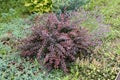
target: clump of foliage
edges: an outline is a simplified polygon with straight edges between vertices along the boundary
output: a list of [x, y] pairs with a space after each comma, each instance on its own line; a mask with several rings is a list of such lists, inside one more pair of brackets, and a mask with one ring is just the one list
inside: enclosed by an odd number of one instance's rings
[[[41, 17], [37, 17], [35, 18], [36, 22], [36, 24], [32, 29], [32, 33], [30, 36], [23, 40], [24, 43], [23, 44], [21, 47], [22, 51], [21, 55], [25, 57], [37, 57], [38, 61], [46, 67], [47, 67], [48, 70], [50, 70], [53, 68], [61, 68], [64, 72], [68, 72], [68, 68], [67, 66], [70, 62], [75, 60], [77, 54], [89, 54], [92, 52], [90, 48], [92, 45], [93, 47], [93, 41], [92, 43], [91, 37], [88, 33], [86, 29], [82, 28], [83, 27], [76, 26], [75, 22], [69, 22], [69, 16], [64, 14], [62, 14], [59, 16], [58, 17], [54, 14], [48, 14], [50, 15], [45, 15]], [[38, 22], [40, 21], [38, 20], [44, 20], [42, 21]]]
[[88, 0], [52, 0], [53, 4], [52, 8], [53, 12], [62, 13], [65, 11], [63, 10], [69, 11], [78, 9], [80, 6], [84, 5], [88, 2], [90, 1]]
[[25, 6], [26, 6], [29, 12], [33, 12], [42, 13], [50, 12], [52, 7], [52, 1], [50, 0], [26, 0], [25, 2]]
[[3, 44], [4, 43], [0, 42], [0, 54], [4, 55], [11, 52], [11, 47]]
[[26, 0], [25, 2], [25, 6], [26, 6], [29, 12], [34, 12], [41, 13], [52, 12], [50, 11], [57, 13], [62, 13], [65, 11], [63, 10], [69, 11], [74, 10], [87, 3], [89, 0]]

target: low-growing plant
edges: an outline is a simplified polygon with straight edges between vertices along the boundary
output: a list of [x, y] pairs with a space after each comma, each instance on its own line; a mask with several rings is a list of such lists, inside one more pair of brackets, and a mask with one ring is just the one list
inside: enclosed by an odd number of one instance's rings
[[35, 80], [62, 80], [61, 77], [65, 75], [64, 74], [62, 71], [58, 70], [51, 71], [47, 76], [46, 73], [46, 72], [41, 70], [41, 66], [36, 59], [34, 61], [28, 58], [26, 59], [21, 58], [19, 54], [19, 52], [12, 52], [11, 54], [5, 55], [1, 57], [1, 54], [0, 57], [0, 65], [1, 63], [0, 68], [0, 80], [32, 80], [30, 79]]
[[[46, 67], [47, 67], [48, 71], [54, 68], [61, 68], [64, 72], [68, 72], [68, 64], [75, 60], [77, 56], [77, 55], [81, 54], [85, 54], [86, 55], [92, 53], [92, 51], [90, 48], [92, 45], [92, 48], [95, 42], [92, 41], [92, 37], [89, 34], [87, 30], [81, 27], [77, 26], [76, 25], [74, 22], [69, 22], [69, 16], [65, 14], [61, 14], [60, 16], [56, 16], [55, 14], [49, 14], [41, 17], [37, 16], [35, 19], [36, 23], [32, 28], [32, 33], [30, 36], [23, 40], [23, 46], [22, 44], [21, 49], [22, 51], [21, 56], [28, 57], [37, 57], [38, 61]], [[38, 21], [41, 20], [40, 22]]]
[[11, 52], [11, 47], [3, 44], [4, 43], [0, 42], [0, 55], [5, 55]]
[[[24, 19], [20, 18], [16, 18], [12, 19], [9, 23], [0, 23], [0, 40], [8, 38], [12, 38], [10, 37], [14, 38], [12, 37], [16, 38], [20, 38], [25, 37], [26, 34], [24, 33], [26, 33], [26, 29], [30, 27], [31, 23], [26, 24], [24, 23], [30, 20], [28, 18]], [[29, 31], [27, 31], [27, 32], [31, 32]], [[25, 20], [26, 20], [26, 21], [25, 22]]]
[[[1, 63], [0, 68], [0, 80], [25, 80], [23, 79], [28, 80], [32, 79], [35, 80], [37, 79], [36, 77], [38, 76], [38, 72], [40, 72], [40, 65], [38, 68], [39, 63], [38, 65], [36, 59], [33, 63], [33, 61], [29, 59], [21, 59], [18, 53], [19, 52], [14, 52], [10, 53], [8, 55], [4, 55], [4, 57], [1, 57], [0, 55], [0, 65]], [[41, 72], [41, 76], [40, 74], [38, 79], [41, 79], [39, 80], [44, 80], [43, 78], [44, 74], [45, 73]], [[46, 78], [45, 80], [47, 80]]]
[[[24, 5], [24, 1], [26, 0], [0, 0], [0, 15], [1, 19], [0, 17], [0, 22], [5, 22], [13, 19], [14, 18], [21, 16], [22, 16], [22, 17], [26, 15], [25, 13], [29, 12], [27, 11], [25, 6]], [[24, 14], [24, 15], [23, 16], [23, 14]]]
[[92, 56], [88, 59], [89, 58], [83, 59], [77, 58], [75, 62], [75, 64], [73, 64], [73, 67], [72, 65], [70, 70], [71, 72], [72, 73], [66, 76], [64, 76], [62, 80], [115, 80], [116, 77], [120, 69], [119, 66], [120, 64], [119, 63], [120, 59], [118, 58], [120, 58], [119, 53], [118, 55], [116, 49], [120, 49], [119, 48], [115, 48], [120, 45], [120, 44], [119, 44], [115, 42], [115, 43], [113, 42], [108, 44], [108, 42], [104, 44], [104, 47], [103, 44], [101, 48], [100, 46], [96, 48], [98, 52], [95, 53], [91, 55]]
[[[24, 12], [25, 8], [23, 5], [24, 4], [24, 0], [8, 0], [10, 1], [4, 0], [0, 0], [0, 13], [6, 12], [4, 13], [9, 12], [7, 11], [11, 8], [15, 8], [14, 9], [20, 12]], [[24, 9], [23, 10], [23, 8], [24, 8]]]
[[107, 24], [110, 24], [113, 28], [118, 29], [120, 30], [119, 25], [120, 27], [120, 13], [119, 15], [120, 11], [118, 9], [120, 8], [120, 4], [119, 6], [120, 1], [118, 0], [110, 0], [112, 1], [106, 0], [97, 0], [99, 1], [94, 0], [90, 0], [90, 4], [89, 2], [88, 4], [84, 6], [85, 9], [89, 11], [93, 11], [93, 10], [97, 9], [100, 14], [104, 15], [104, 20], [105, 18], [104, 22]]

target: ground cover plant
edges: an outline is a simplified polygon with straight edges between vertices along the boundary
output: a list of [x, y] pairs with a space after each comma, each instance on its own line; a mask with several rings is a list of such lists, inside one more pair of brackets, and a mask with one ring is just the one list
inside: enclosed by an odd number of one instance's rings
[[28, 12], [28, 11], [24, 5], [24, 0], [0, 0], [0, 22], [8, 22], [14, 18], [23, 17], [25, 17], [27, 12]]
[[89, 4], [85, 6], [86, 11], [87, 10], [90, 10], [91, 11], [95, 9], [99, 12], [104, 15], [104, 19], [106, 19], [104, 21], [105, 23], [110, 25], [113, 26], [115, 27], [113, 28], [119, 28], [120, 22], [119, 24], [120, 18], [120, 13], [119, 15], [120, 11], [118, 9], [120, 8], [120, 4], [119, 6], [120, 1], [118, 0], [113, 1], [113, 0], [112, 1], [106, 0], [102, 0], [94, 1], [96, 0], [91, 0]]

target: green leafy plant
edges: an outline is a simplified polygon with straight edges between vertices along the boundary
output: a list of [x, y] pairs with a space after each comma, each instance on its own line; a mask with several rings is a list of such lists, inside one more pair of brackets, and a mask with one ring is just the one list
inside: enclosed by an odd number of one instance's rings
[[1, 41], [0, 44], [0, 54], [5, 55], [11, 52], [11, 50], [12, 50], [10, 46], [4, 45]]
[[[109, 57], [110, 61], [109, 59], [107, 62], [106, 59], [108, 59], [108, 57], [106, 58], [104, 54], [104, 57], [101, 57], [102, 59], [95, 57], [95, 56], [94, 54], [94, 59], [90, 60], [92, 59], [86, 59], [88, 58], [84, 59], [81, 60], [79, 59], [76, 60], [76, 64], [73, 64], [73, 66], [71, 66], [71, 74], [68, 75], [63, 77], [62, 80], [109, 80], [107, 79], [114, 80], [116, 78], [117, 74], [118, 73], [120, 69], [118, 65], [117, 64], [119, 63], [112, 62], [113, 60], [111, 62], [110, 55]], [[98, 55], [99, 54], [95, 55], [98, 56]], [[115, 65], [117, 66], [112, 66]]]
[[52, 1], [50, 0], [26, 0], [25, 2], [25, 6], [28, 8], [29, 12], [33, 12], [42, 13], [50, 12], [52, 7]]
[[87, 3], [89, 0], [52, 0], [53, 4], [52, 8], [53, 12], [59, 13], [63, 13], [65, 11], [70, 11], [78, 9], [79, 7]]
[[[11, 22], [7, 23], [0, 23], [0, 39], [4, 39], [12, 37], [10, 38], [20, 38], [25, 37], [26, 34], [24, 33], [26, 33], [25, 30], [30, 27], [31, 24], [25, 24], [25, 20], [20, 18], [14, 18], [16, 19], [12, 19]], [[26, 18], [26, 20], [27, 20], [27, 19]], [[28, 21], [29, 21], [29, 20], [28, 19]], [[29, 31], [28, 30], [28, 32], [29, 32]]]
[[49, 74], [45, 72], [42, 68], [42, 67], [36, 59], [35, 60], [28, 58], [25, 59], [20, 57], [19, 53], [20, 53], [19, 51], [15, 52], [17, 51], [11, 51], [13, 52], [3, 56], [0, 55], [0, 65], [1, 63], [0, 68], [0, 80], [13, 80], [11, 79], [16, 80], [31, 80], [29, 79], [36, 80], [63, 80], [60, 78], [64, 76], [64, 73], [60, 70], [55, 70], [49, 73]]
[[64, 10], [69, 11], [74, 10], [87, 3], [89, 0], [65, 0], [67, 1], [63, 0], [40, 0], [42, 1], [36, 0], [29, 0], [25, 1], [25, 6], [28, 8], [29, 12], [34, 12], [41, 13], [52, 12], [50, 11], [57, 13], [62, 13]]
[[[22, 80], [20, 79], [24, 80], [23, 79], [27, 80], [30, 79], [34, 79], [37, 74], [39, 71], [40, 65], [38, 68], [37, 66], [39, 65], [35, 63], [37, 62], [29, 62], [26, 60], [21, 59], [19, 55], [17, 54], [19, 53], [15, 54], [17, 53], [12, 53], [12, 55], [11, 57], [11, 53], [5, 56], [0, 59], [0, 65], [1, 63], [0, 68], [0, 79], [3, 80], [13, 80], [11, 79], [16, 80]], [[41, 77], [42, 79], [42, 76]]]
[[[16, 50], [17, 46], [19, 43], [19, 39], [24, 38], [29, 32], [30, 34], [30, 30], [28, 28], [30, 27], [31, 23], [30, 21], [29, 23], [29, 19], [31, 18], [27, 19], [29, 18], [25, 19], [17, 18], [16, 19], [12, 19], [11, 22], [7, 23], [0, 23], [0, 54], [7, 55], [12, 52]], [[28, 20], [29, 24], [25, 24], [26, 20], [27, 22]]]

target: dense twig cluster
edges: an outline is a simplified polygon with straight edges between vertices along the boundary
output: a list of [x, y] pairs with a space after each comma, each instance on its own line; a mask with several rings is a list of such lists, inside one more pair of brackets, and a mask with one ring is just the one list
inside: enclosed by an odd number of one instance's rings
[[[48, 70], [51, 70], [53, 68], [59, 68], [63, 69], [64, 72], [66, 72], [68, 71], [67, 64], [75, 60], [76, 58], [75, 54], [89, 54], [91, 53], [90, 46], [92, 46], [92, 41], [91, 43], [90, 37], [87, 32], [88, 31], [84, 29], [77, 26], [73, 23], [69, 23], [69, 17], [67, 15], [63, 14], [62, 13], [59, 17], [54, 14], [48, 14], [50, 15], [39, 17], [38, 16], [35, 20], [36, 24], [32, 27], [32, 34], [30, 36], [23, 40], [23, 44], [24, 43], [21, 49], [22, 49], [22, 51], [21, 55], [25, 57], [37, 57], [38, 61], [42, 64], [43, 63]], [[45, 23], [42, 23], [43, 22]]]

